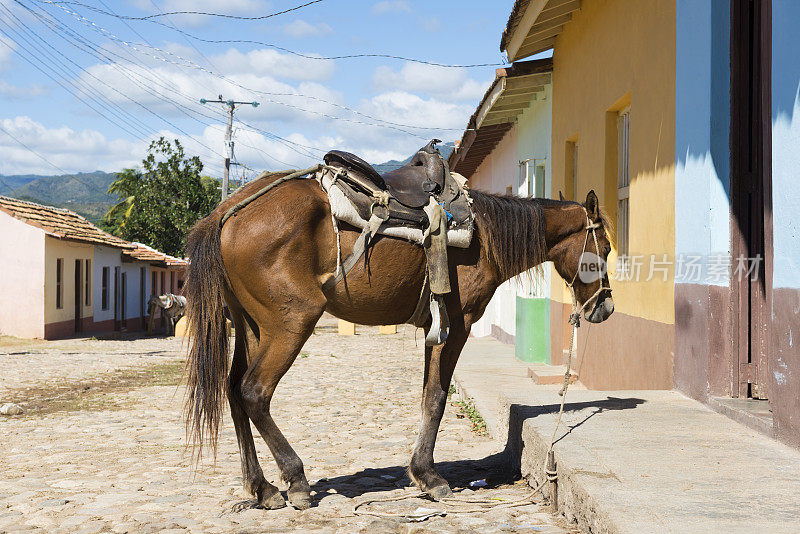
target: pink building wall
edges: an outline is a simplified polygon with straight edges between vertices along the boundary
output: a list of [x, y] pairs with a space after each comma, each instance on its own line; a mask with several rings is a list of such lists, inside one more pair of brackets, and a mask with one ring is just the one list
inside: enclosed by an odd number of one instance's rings
[[8, 214], [0, 212], [0, 334], [10, 335], [27, 338], [43, 338], [45, 318], [44, 301], [45, 232], [16, 219]]

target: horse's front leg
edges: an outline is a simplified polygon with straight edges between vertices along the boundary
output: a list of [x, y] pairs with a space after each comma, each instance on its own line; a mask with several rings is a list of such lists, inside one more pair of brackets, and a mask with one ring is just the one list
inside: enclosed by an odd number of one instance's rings
[[415, 445], [409, 468], [409, 475], [416, 484], [433, 499], [438, 500], [451, 496], [452, 492], [447, 482], [435, 471], [433, 454], [437, 434], [446, 405], [449, 387], [456, 363], [469, 333], [462, 320], [452, 321], [449, 335], [444, 345], [425, 348], [425, 366], [422, 402], [422, 415], [418, 438]]

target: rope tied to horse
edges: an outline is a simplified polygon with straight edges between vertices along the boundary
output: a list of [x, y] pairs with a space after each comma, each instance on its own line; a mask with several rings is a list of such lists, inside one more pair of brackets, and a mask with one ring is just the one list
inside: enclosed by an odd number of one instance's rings
[[[604, 285], [601, 277], [599, 289], [580, 306], [573, 285], [578, 277], [582, 261], [579, 259], [579, 264], [571, 281], [566, 283], [570, 291], [573, 303], [573, 311], [569, 318], [572, 329], [563, 385], [558, 393], [561, 398], [559, 410], [543, 466], [544, 480], [525, 498], [513, 501], [504, 502], [500, 499], [478, 499], [474, 500], [456, 496], [439, 500], [445, 504], [458, 505], [478, 504], [477, 508], [452, 510], [419, 509], [411, 514], [402, 515], [394, 513], [360, 510], [364, 505], [376, 503], [394, 502], [415, 498], [424, 498], [428, 495], [422, 491], [409, 494], [384, 498], [369, 499], [355, 504], [352, 512], [356, 515], [368, 515], [376, 517], [391, 518], [404, 517], [411, 521], [423, 521], [432, 517], [439, 516], [472, 513], [538, 504], [534, 498], [549, 483], [551, 487], [550, 501], [554, 509], [557, 510], [557, 490], [558, 474], [554, 451], [557, 434], [562, 420], [567, 393], [571, 379], [571, 366], [576, 347], [577, 331], [580, 326], [580, 316], [589, 305], [597, 299], [601, 292], [610, 288]], [[599, 245], [595, 231], [603, 225], [592, 221], [586, 211], [586, 235], [581, 256], [586, 252], [589, 233], [592, 233], [599, 268]]]
[[231, 217], [236, 215], [236, 213], [272, 189], [283, 183], [294, 179], [305, 178], [318, 172], [325, 166], [320, 163], [314, 166], [303, 170], [297, 170], [293, 169], [288, 171], [268, 172], [263, 173], [256, 179], [259, 179], [277, 174], [288, 173], [268, 184], [264, 187], [240, 201], [226, 211], [219, 224], [221, 229], [227, 220]]

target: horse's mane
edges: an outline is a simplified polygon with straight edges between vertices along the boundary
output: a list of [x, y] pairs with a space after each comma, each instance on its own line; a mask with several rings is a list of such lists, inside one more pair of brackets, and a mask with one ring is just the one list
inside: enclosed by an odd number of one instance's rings
[[544, 206], [545, 199], [522, 198], [510, 195], [499, 195], [473, 190], [469, 193], [473, 201], [473, 210], [476, 216], [479, 239], [483, 248], [498, 268], [501, 279], [510, 279], [545, 261], [547, 250], [545, 237]]

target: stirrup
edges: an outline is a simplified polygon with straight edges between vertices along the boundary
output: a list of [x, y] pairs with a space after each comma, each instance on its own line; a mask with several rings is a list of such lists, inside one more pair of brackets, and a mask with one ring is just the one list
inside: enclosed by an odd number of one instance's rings
[[430, 309], [432, 321], [430, 329], [425, 339], [425, 346], [435, 346], [443, 344], [447, 339], [449, 331], [449, 321], [445, 305], [444, 304], [442, 295], [437, 295], [431, 294]]

